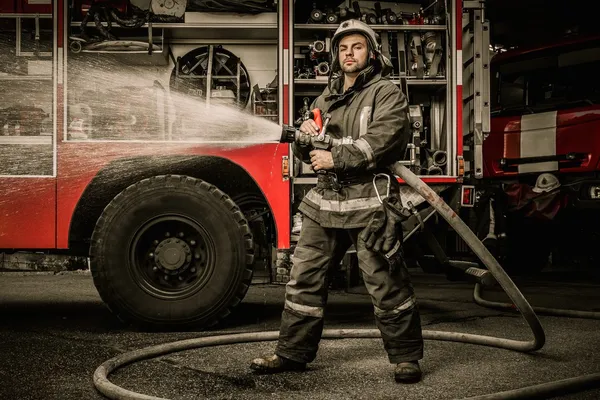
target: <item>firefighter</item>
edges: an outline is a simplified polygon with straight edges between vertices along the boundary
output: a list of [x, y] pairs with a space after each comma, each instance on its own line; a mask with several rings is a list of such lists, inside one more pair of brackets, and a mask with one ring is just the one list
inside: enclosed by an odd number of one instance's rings
[[[357, 20], [349, 20], [340, 24], [331, 41], [332, 64], [327, 87], [311, 106], [331, 115], [326, 133], [335, 138], [352, 138], [328, 151], [293, 144], [294, 153], [318, 172], [327, 171], [319, 175], [317, 184], [303, 199], [300, 210], [303, 214], [303, 221], [286, 290], [278, 343], [273, 355], [253, 360], [249, 367], [259, 373], [272, 373], [293, 370], [304, 370], [307, 364], [315, 359], [324, 324], [324, 308], [327, 297], [327, 268], [339, 260], [335, 255], [344, 254], [351, 242], [355, 245], [364, 281], [373, 302], [375, 318], [390, 362], [395, 365], [394, 374], [396, 382], [407, 383], [418, 382], [422, 375], [418, 360], [423, 358], [423, 342], [420, 317], [406, 265], [400, 260], [390, 263], [383, 253], [390, 250], [390, 244], [401, 243], [401, 231], [398, 227], [399, 218], [382, 206], [381, 199], [400, 199], [399, 184], [386, 167], [404, 157], [409, 138], [407, 99], [397, 85], [385, 78], [393, 70], [390, 61], [380, 52], [376, 33], [366, 24]], [[320, 127], [310, 118], [302, 123], [300, 130], [316, 136]]]

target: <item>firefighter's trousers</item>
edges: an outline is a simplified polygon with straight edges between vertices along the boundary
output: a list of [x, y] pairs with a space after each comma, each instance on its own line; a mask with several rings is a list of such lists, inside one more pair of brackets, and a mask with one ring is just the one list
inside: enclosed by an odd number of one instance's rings
[[420, 317], [408, 272], [404, 266], [396, 268], [396, 272], [390, 273], [388, 262], [379, 254], [367, 249], [358, 236], [362, 229], [342, 229], [324, 228], [314, 221], [305, 216], [298, 244], [295, 250], [290, 275], [290, 280], [287, 285], [279, 338], [275, 354], [295, 361], [307, 363], [313, 361], [316, 356], [324, 325], [324, 310], [327, 299], [327, 269], [339, 262], [352, 242], [356, 247], [359, 266], [362, 270], [364, 282], [373, 302], [376, 323], [381, 333], [385, 349], [391, 363], [420, 360], [423, 356], [423, 342]]

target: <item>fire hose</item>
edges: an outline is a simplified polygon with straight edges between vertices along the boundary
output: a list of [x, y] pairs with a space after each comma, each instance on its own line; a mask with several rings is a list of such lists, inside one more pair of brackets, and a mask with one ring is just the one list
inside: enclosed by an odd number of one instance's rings
[[[442, 198], [416, 175], [403, 165], [396, 162], [391, 168], [392, 172], [402, 179], [430, 204], [462, 238], [488, 269], [498, 283], [513, 302], [511, 309], [517, 309], [526, 321], [534, 336], [532, 340], [524, 341], [482, 335], [454, 332], [423, 330], [423, 338], [427, 340], [438, 340], [474, 344], [524, 352], [531, 352], [541, 349], [545, 343], [545, 333], [534, 310], [494, 257], [466, 224]], [[123, 399], [168, 400], [127, 390], [108, 381], [108, 375], [117, 369], [131, 363], [175, 352], [198, 348], [223, 345], [277, 340], [279, 331], [268, 331], [223, 335], [191, 339], [162, 344], [128, 352], [110, 359], [99, 366], [95, 371], [93, 377], [95, 388], [109, 398], [119, 400]], [[472, 400], [505, 399], [519, 399], [557, 395], [591, 389], [600, 385], [600, 372], [527, 387], [468, 398]], [[312, 136], [303, 133], [291, 127], [284, 126], [280, 143], [304, 143], [320, 149], [328, 149], [346, 142], [326, 135]], [[323, 339], [362, 338], [380, 338], [380, 332], [376, 329], [327, 329], [323, 331]], [[480, 283], [475, 284], [475, 293], [480, 294]]]

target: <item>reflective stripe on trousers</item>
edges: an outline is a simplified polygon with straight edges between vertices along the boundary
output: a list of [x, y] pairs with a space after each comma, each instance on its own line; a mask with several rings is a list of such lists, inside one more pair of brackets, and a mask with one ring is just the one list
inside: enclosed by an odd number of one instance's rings
[[300, 362], [312, 362], [316, 356], [323, 328], [324, 316], [324, 308], [327, 301], [327, 271], [330, 266], [339, 264], [349, 246], [354, 243], [357, 249], [357, 254], [364, 281], [373, 303], [376, 323], [381, 332], [383, 341], [391, 363], [421, 359], [423, 355], [423, 342], [419, 314], [409, 276], [405, 267], [400, 268], [390, 276], [389, 265], [380, 254], [367, 250], [358, 238], [361, 228], [347, 230], [328, 228], [324, 228], [309, 218], [304, 217], [300, 238], [294, 253], [293, 264], [290, 274], [290, 280], [286, 286], [285, 306], [282, 315], [279, 339], [275, 354]]

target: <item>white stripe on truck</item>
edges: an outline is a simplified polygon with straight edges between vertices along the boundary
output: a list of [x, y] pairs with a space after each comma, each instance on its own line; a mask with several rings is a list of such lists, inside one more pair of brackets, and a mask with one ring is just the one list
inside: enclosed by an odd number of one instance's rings
[[[522, 115], [521, 120], [520, 149], [520, 158], [546, 156], [551, 156], [556, 155], [556, 149], [557, 111], [530, 115]], [[522, 164], [518, 166], [518, 173], [538, 172], [558, 170], [558, 161], [549, 161], [529, 164]]]

